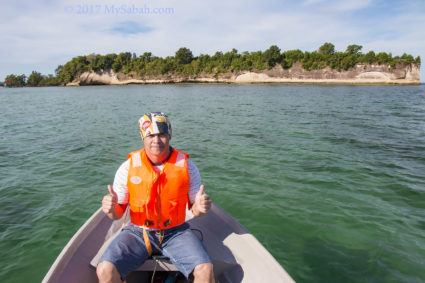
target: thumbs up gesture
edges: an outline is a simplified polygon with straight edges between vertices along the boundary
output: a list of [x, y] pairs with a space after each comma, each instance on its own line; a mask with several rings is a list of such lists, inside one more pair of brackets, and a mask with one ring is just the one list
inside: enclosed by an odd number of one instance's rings
[[109, 193], [104, 196], [102, 202], [102, 210], [105, 214], [109, 214], [115, 212], [115, 210], [117, 203], [117, 196], [113, 189], [111, 185], [108, 185], [108, 189]]
[[195, 203], [194, 205], [196, 208], [197, 212], [199, 212], [199, 215], [195, 212], [195, 215], [199, 216], [205, 214], [206, 213], [210, 210], [212, 202], [212, 201], [209, 195], [208, 194], [204, 194], [204, 185], [202, 185], [201, 184], [200, 189], [196, 195], [195, 199]]

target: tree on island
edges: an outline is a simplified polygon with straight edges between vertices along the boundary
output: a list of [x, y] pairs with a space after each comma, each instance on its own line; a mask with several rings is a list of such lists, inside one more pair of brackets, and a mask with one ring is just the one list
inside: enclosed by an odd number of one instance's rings
[[25, 81], [26, 77], [24, 74], [20, 75], [9, 74], [5, 79], [4, 84], [5, 87], [21, 87], [25, 86]]
[[30, 75], [27, 80], [26, 85], [31, 87], [38, 86], [43, 79], [43, 77], [41, 73], [34, 71], [33, 71]]
[[189, 48], [181, 47], [175, 54], [175, 58], [177, 63], [183, 65], [191, 63], [193, 59], [193, 55]]
[[329, 55], [331, 56], [332, 55], [335, 53], [335, 46], [331, 43], [324, 43], [318, 50], [318, 51], [320, 54]]
[[359, 55], [361, 50], [363, 47], [361, 45], [357, 45], [353, 44], [354, 45], [349, 45], [346, 50], [346, 54], [347, 53], [351, 55]]
[[267, 62], [268, 67], [274, 67], [276, 64], [281, 63], [282, 57], [280, 48], [275, 45], [273, 45], [263, 53], [263, 57], [266, 64]]
[[285, 69], [291, 68], [294, 64], [299, 63], [306, 71], [323, 69], [327, 67], [338, 71], [347, 70], [359, 64], [387, 64], [390, 70], [412, 64], [420, 65], [421, 61], [419, 56], [415, 58], [411, 55], [405, 53], [401, 56], [394, 56], [390, 53], [381, 52], [377, 54], [372, 50], [365, 54], [361, 52], [363, 46], [354, 44], [348, 45], [345, 52], [336, 51], [332, 43], [326, 42], [315, 51], [309, 52], [303, 52], [298, 49], [281, 52], [279, 46], [273, 45], [263, 52], [261, 51], [245, 52], [239, 53], [234, 47], [231, 51], [225, 52], [217, 51], [214, 55], [202, 54], [195, 58], [190, 48], [182, 47], [177, 50], [174, 56], [169, 56], [165, 58], [155, 56], [150, 52], [146, 52], [139, 56], [134, 53], [127, 52], [106, 55], [92, 54], [74, 57], [63, 65], [59, 65], [55, 71], [55, 75], [44, 76], [37, 72], [33, 71], [26, 82], [24, 75], [19, 76], [11, 74], [5, 79], [5, 86], [39, 86], [64, 85], [76, 79], [84, 72], [106, 72], [111, 71], [124, 74], [130, 77], [147, 78], [155, 78], [159, 76], [192, 76], [202, 74], [217, 76], [223, 73], [235, 73], [245, 71], [260, 71], [273, 68], [278, 64]]

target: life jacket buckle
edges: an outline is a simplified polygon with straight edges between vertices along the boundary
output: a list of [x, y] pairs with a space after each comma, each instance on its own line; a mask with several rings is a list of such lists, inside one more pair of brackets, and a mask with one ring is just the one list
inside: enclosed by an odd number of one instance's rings
[[158, 237], [158, 240], [160, 244], [161, 244], [164, 238], [165, 233], [164, 230], [159, 230], [155, 232]]
[[171, 224], [171, 222], [169, 218], [168, 221], [167, 219], [164, 223], [165, 228], [166, 227]]
[[153, 226], [154, 224], [154, 222], [150, 220], [145, 220], [145, 226]]

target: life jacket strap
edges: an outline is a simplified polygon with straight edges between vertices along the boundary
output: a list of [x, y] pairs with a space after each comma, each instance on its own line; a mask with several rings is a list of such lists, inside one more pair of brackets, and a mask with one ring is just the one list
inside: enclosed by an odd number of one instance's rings
[[152, 255], [152, 247], [147, 233], [145, 227], [143, 227], [143, 237], [145, 244], [146, 247], [148, 252], [149, 257], [153, 256]]

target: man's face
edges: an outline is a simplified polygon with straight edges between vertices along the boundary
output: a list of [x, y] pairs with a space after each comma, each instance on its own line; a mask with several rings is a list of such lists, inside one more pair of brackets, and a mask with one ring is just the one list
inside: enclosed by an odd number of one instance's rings
[[153, 134], [146, 137], [143, 140], [144, 145], [146, 153], [151, 157], [158, 157], [162, 155], [167, 155], [168, 158], [169, 144], [170, 139], [169, 134], [162, 133], [160, 134]]

